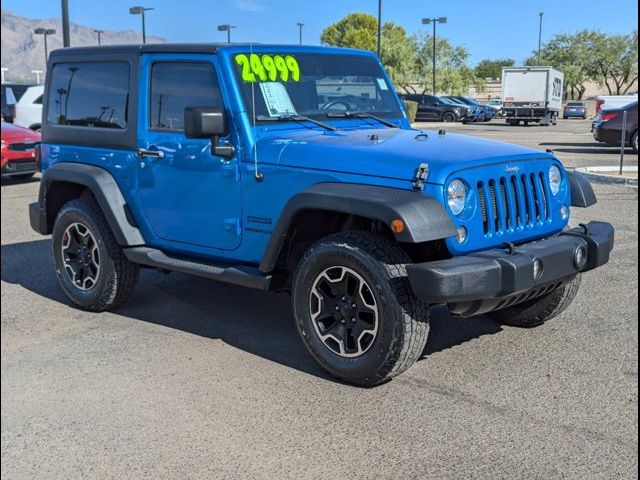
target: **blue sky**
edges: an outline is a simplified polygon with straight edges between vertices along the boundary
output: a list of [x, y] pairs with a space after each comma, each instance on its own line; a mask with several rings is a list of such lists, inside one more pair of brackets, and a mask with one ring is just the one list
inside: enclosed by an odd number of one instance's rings
[[[596, 28], [609, 33], [628, 33], [638, 25], [638, 5], [632, 0], [496, 0], [383, 0], [383, 19], [401, 24], [411, 33], [421, 30], [420, 18], [447, 16], [450, 23], [439, 26], [439, 34], [448, 38], [454, 43], [464, 45], [471, 53], [470, 63], [474, 64], [485, 58], [509, 57], [521, 62], [537, 47], [538, 27], [538, 12], [544, 11], [543, 41], [558, 33], [576, 31], [585, 28]], [[139, 29], [139, 18], [128, 14], [128, 6], [140, 4], [156, 9], [147, 16], [147, 32], [177, 42], [226, 41], [226, 34], [216, 31], [216, 25], [227, 22], [236, 26], [232, 39], [236, 41], [247, 41], [285, 43], [297, 42], [298, 29], [296, 22], [304, 22], [304, 43], [317, 45], [322, 29], [351, 12], [366, 12], [376, 15], [378, 0], [101, 0], [69, 0], [71, 21], [108, 30]], [[60, 17], [60, 2], [56, 0], [2, 0], [2, 8], [30, 18]]]

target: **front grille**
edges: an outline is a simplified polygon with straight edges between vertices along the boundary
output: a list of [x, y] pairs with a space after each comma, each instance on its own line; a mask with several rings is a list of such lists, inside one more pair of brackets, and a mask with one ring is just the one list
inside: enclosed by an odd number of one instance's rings
[[551, 219], [551, 210], [546, 176], [543, 172], [517, 174], [484, 180], [477, 183], [477, 191], [484, 233], [486, 236], [503, 235], [508, 231], [530, 229], [542, 224]]

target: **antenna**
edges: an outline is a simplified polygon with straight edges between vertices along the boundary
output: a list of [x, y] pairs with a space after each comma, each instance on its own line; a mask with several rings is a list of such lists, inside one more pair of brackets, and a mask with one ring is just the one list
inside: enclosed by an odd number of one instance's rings
[[[257, 145], [257, 138], [254, 137], [253, 148], [254, 174], [254, 178], [256, 182], [261, 182], [264, 180], [264, 176], [262, 172], [260, 172], [259, 167]], [[252, 119], [253, 130], [255, 133], [256, 125], [256, 112], [255, 89], [255, 82], [251, 82]], [[249, 10], [249, 39], [250, 59], [253, 54], [253, 35], [252, 12], [253, 11]]]

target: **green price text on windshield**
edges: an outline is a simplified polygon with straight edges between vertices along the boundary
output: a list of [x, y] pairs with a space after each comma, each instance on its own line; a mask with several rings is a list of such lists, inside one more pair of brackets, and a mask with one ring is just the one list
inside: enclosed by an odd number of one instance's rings
[[235, 56], [235, 63], [242, 68], [241, 75], [244, 82], [264, 82], [269, 81], [273, 82], [278, 81], [286, 82], [290, 81], [299, 82], [301, 74], [299, 65], [295, 57], [288, 55], [250, 54], [239, 54]]

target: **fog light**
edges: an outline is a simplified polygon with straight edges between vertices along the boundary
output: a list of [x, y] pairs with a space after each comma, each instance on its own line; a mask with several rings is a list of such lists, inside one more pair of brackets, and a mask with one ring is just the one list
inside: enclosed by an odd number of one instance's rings
[[457, 233], [457, 240], [459, 244], [460, 244], [464, 243], [467, 239], [468, 233], [467, 229], [463, 226], [461, 226], [457, 228], [458, 235]]
[[567, 205], [563, 205], [561, 209], [561, 216], [562, 220], [566, 220], [569, 216], [569, 208]]
[[542, 260], [538, 259], [535, 259], [533, 263], [533, 276], [535, 280], [537, 280], [541, 278], [543, 271], [543, 264]]
[[587, 250], [585, 246], [578, 246], [574, 252], [574, 263], [577, 269], [582, 269], [586, 266], [587, 260]]

